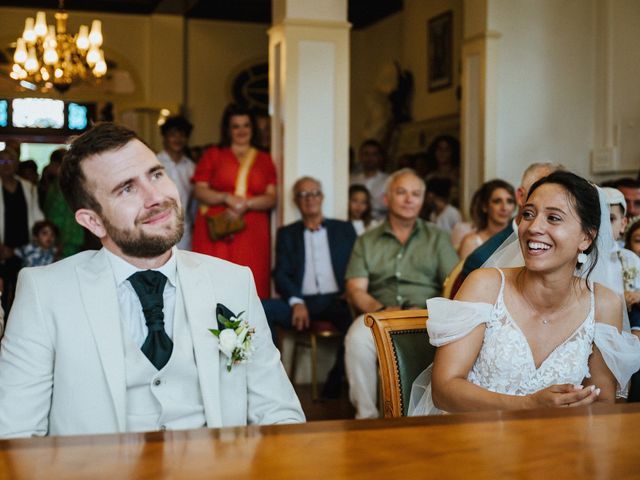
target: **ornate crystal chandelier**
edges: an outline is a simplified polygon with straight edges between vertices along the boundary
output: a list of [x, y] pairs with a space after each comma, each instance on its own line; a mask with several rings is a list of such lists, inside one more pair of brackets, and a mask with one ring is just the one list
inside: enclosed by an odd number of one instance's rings
[[59, 8], [55, 15], [56, 25], [47, 25], [45, 12], [37, 12], [36, 18], [28, 17], [25, 22], [24, 32], [17, 40], [13, 58], [14, 62], [9, 76], [18, 81], [28, 81], [44, 92], [53, 88], [61, 92], [66, 91], [75, 82], [101, 78], [106, 74], [107, 66], [101, 46], [103, 42], [100, 20], [93, 20], [90, 31], [87, 25], [81, 25], [77, 34], [73, 35], [67, 32], [67, 23], [68, 15], [64, 10], [64, 0], [59, 0]]

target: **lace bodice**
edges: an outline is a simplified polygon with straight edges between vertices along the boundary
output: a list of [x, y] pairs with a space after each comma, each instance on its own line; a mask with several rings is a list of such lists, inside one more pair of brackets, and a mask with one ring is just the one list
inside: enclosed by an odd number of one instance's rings
[[584, 378], [589, 376], [588, 359], [591, 353], [595, 330], [594, 313], [594, 294], [591, 288], [591, 305], [587, 317], [571, 335], [551, 352], [537, 369], [530, 347], [521, 329], [513, 320], [504, 303], [504, 288], [505, 284], [504, 273], [500, 271], [502, 278], [500, 290], [486, 325], [483, 343], [479, 354], [468, 376], [469, 381], [494, 392], [515, 395], [528, 395], [554, 384], [581, 384]]
[[[486, 326], [481, 349], [467, 378], [471, 382], [497, 393], [526, 396], [554, 384], [581, 384], [585, 377], [589, 377], [588, 361], [594, 345], [598, 348], [608, 369], [615, 376], [618, 386], [618, 396], [624, 396], [631, 376], [640, 368], [640, 343], [637, 337], [625, 331], [619, 332], [615, 326], [595, 321], [595, 306], [594, 289], [591, 285], [590, 308], [587, 317], [570, 336], [554, 349], [537, 369], [526, 337], [511, 317], [504, 303], [504, 274], [500, 271], [502, 281], [496, 304], [433, 298], [426, 301], [429, 314], [427, 325], [430, 344], [439, 347], [460, 340], [482, 324]], [[408, 415], [427, 415], [443, 413], [435, 407], [431, 393], [431, 365], [416, 378], [413, 383], [408, 410]]]

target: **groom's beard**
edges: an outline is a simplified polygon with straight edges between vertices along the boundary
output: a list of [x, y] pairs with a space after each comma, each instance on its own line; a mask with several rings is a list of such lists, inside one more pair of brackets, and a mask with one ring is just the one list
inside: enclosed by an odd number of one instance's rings
[[[102, 218], [105, 229], [108, 235], [125, 255], [136, 258], [155, 258], [165, 253], [180, 241], [184, 232], [184, 213], [175, 200], [168, 200], [159, 207], [153, 210], [143, 217], [136, 220], [134, 229], [123, 229], [116, 227], [106, 218]], [[164, 211], [169, 208], [173, 209], [175, 214], [173, 223], [165, 235], [160, 234], [152, 235], [145, 233], [140, 226], [146, 220]]]

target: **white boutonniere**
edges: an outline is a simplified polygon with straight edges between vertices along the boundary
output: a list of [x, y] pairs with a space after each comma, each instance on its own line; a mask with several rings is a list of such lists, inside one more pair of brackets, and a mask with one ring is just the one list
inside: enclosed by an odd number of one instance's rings
[[222, 304], [217, 304], [216, 311], [216, 316], [220, 329], [209, 329], [210, 332], [219, 339], [219, 349], [227, 358], [227, 370], [231, 371], [233, 365], [246, 362], [251, 358], [254, 348], [252, 344], [252, 339], [255, 329], [249, 325], [248, 321], [242, 319], [243, 312], [236, 315]]

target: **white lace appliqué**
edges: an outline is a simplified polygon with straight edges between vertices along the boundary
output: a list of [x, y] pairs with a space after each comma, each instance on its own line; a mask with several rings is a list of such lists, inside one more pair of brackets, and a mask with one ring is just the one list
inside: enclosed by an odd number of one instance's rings
[[567, 340], [557, 346], [538, 368], [536, 368], [531, 350], [523, 333], [511, 317], [505, 306], [502, 287], [486, 328], [482, 348], [468, 376], [468, 381], [494, 392], [513, 395], [526, 395], [536, 392], [553, 384], [581, 384], [585, 377], [589, 377], [588, 360], [591, 353], [595, 330], [593, 298], [592, 294], [590, 311], [586, 319]]

